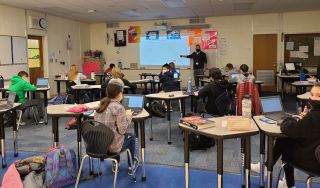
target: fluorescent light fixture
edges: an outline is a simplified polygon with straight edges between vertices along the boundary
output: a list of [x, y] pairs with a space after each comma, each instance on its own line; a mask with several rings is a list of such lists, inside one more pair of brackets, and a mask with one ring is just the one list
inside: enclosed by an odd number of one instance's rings
[[87, 13], [93, 13], [97, 11], [93, 9], [91, 9], [87, 11], [89, 12]]

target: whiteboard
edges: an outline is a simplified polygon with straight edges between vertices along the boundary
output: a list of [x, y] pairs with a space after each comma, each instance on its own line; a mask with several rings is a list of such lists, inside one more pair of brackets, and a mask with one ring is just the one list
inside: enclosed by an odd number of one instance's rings
[[8, 64], [12, 64], [12, 55], [11, 40], [11, 36], [0, 36], [0, 65]]
[[3, 78], [7, 80], [8, 79], [9, 79], [13, 76], [18, 74], [19, 71], [24, 71], [28, 72], [28, 68], [27, 64], [15, 64], [13, 65], [0, 65], [0, 75], [4, 77]]
[[27, 64], [27, 39], [24, 37], [17, 37], [13, 36], [12, 39], [12, 44], [13, 60], [13, 64]]

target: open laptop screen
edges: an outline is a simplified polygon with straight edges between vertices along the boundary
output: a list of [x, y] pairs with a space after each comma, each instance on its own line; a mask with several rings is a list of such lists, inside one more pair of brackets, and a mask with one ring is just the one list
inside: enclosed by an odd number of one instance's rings
[[11, 92], [10, 94], [9, 92], [8, 101], [7, 99], [7, 104], [12, 105], [14, 104], [15, 100], [16, 94]]
[[144, 102], [144, 96], [139, 96], [125, 95], [123, 100], [123, 104], [126, 108], [126, 105], [129, 109], [132, 108], [143, 108]]
[[37, 81], [36, 85], [39, 86], [48, 86], [48, 79], [46, 78], [38, 78]]
[[280, 96], [271, 96], [267, 97], [262, 97], [260, 98], [261, 104], [262, 109], [263, 113], [278, 112], [284, 111], [283, 110], [283, 109], [281, 101]]
[[179, 79], [179, 73], [175, 72], [174, 75], [174, 79]]

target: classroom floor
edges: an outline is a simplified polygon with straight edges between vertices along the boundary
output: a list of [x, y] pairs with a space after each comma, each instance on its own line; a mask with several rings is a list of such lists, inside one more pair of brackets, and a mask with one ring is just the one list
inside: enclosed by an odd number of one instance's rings
[[[173, 178], [170, 175], [171, 171], [175, 171], [179, 174], [177, 184], [172, 183], [178, 187], [182, 187], [184, 180], [184, 171], [182, 167], [184, 166], [183, 143], [181, 132], [177, 125], [179, 116], [178, 109], [174, 107], [174, 112], [172, 112], [172, 145], [167, 145], [167, 120], [159, 118], [153, 118], [153, 124], [154, 140], [150, 142], [150, 120], [146, 120], [146, 156], [148, 180], [146, 185], [136, 186], [139, 187], [148, 187], [149, 181], [155, 183], [164, 178]], [[51, 118], [48, 125], [35, 125], [28, 119], [28, 125], [21, 126], [18, 133], [19, 153], [29, 152], [45, 154], [52, 146]], [[208, 187], [215, 184], [215, 177], [216, 163], [216, 146], [204, 151], [192, 151], [190, 154], [190, 167], [194, 169], [193, 173], [195, 177], [204, 177], [202, 183]], [[232, 139], [224, 141], [224, 173], [240, 174], [240, 139]], [[76, 131], [63, 129], [71, 118], [61, 118], [59, 122], [60, 127], [59, 131], [60, 137], [60, 144], [64, 145], [69, 148], [74, 148], [76, 151]], [[257, 162], [259, 159], [259, 135], [252, 137], [252, 162]], [[294, 96], [287, 96], [284, 101], [284, 106], [287, 111], [294, 112], [296, 107], [296, 100]], [[6, 128], [6, 144], [8, 152], [13, 150], [12, 133], [12, 128]], [[306, 175], [300, 172], [296, 172], [296, 180], [301, 181], [305, 181]], [[228, 174], [226, 178], [234, 179], [239, 179], [239, 176]], [[186, 111], [189, 112], [189, 100], [186, 100]], [[278, 173], [277, 166], [274, 169], [274, 176]], [[92, 186], [99, 183], [99, 180], [91, 185], [88, 180], [88, 185]], [[150, 170], [154, 168], [159, 169], [158, 172]], [[257, 184], [258, 179], [254, 179], [253, 183]], [[12, 154], [8, 154], [8, 158], [12, 158]], [[126, 156], [122, 156], [122, 160], [126, 160]], [[226, 184], [234, 181], [225, 181]], [[156, 183], [161, 187], [162, 183]], [[133, 133], [132, 127], [129, 131]], [[199, 187], [192, 183], [194, 186], [190, 187]], [[112, 182], [109, 176], [108, 181]], [[2, 175], [5, 170], [1, 170]], [[253, 172], [252, 175], [258, 175]], [[120, 174], [119, 180], [122, 179]], [[161, 173], [165, 171], [169, 173]], [[240, 179], [238, 185], [240, 185]]]

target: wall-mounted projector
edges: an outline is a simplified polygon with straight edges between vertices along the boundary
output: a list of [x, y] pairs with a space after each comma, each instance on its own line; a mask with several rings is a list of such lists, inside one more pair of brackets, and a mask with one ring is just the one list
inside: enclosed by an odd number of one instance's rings
[[154, 23], [154, 24], [158, 30], [170, 30], [171, 28], [171, 26], [167, 23]]

